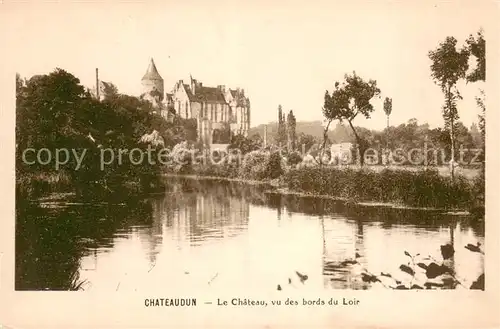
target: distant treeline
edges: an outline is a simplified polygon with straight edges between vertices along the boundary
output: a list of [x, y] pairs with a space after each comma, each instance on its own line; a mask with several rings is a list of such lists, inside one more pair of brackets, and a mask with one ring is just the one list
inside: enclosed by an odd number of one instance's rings
[[[416, 119], [412, 119], [405, 123], [395, 126], [391, 126], [381, 131], [360, 127], [356, 127], [357, 134], [366, 141], [368, 146], [375, 149], [382, 149], [386, 148], [392, 150], [401, 149], [407, 152], [412, 149], [423, 149], [424, 146], [442, 151], [448, 162], [450, 158], [450, 137], [448, 131], [443, 128], [430, 128], [428, 124], [419, 124]], [[473, 123], [469, 128], [458, 122], [456, 128], [455, 144], [458, 148], [462, 147], [471, 151], [464, 152], [464, 159], [468, 162], [475, 156], [475, 152], [470, 150], [483, 150], [483, 140], [477, 124]], [[321, 121], [302, 122], [298, 121], [296, 125], [296, 143], [298, 150], [302, 151], [303, 144], [306, 151], [321, 144], [323, 137], [323, 127]], [[335, 127], [328, 132], [328, 144], [349, 143], [356, 144], [356, 139], [351, 129], [338, 122]], [[268, 143], [275, 143], [279, 139], [278, 132], [278, 123], [267, 124], [267, 133]], [[260, 125], [250, 129], [249, 135], [251, 139], [262, 141], [264, 134], [264, 125]], [[437, 165], [443, 165], [440, 156]], [[480, 155], [479, 161], [484, 160], [484, 155]]]

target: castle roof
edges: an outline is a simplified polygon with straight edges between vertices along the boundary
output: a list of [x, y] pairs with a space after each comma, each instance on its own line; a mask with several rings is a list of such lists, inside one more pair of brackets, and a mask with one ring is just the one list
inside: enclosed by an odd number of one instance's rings
[[[204, 85], [200, 82], [199, 82], [191, 77], [191, 84], [183, 83], [183, 80], [179, 80], [176, 84], [174, 88], [183, 88], [187, 95], [190, 102], [204, 103], [229, 104], [231, 97], [235, 99], [238, 106], [249, 106], [249, 100], [244, 95], [243, 89], [227, 89], [222, 85], [215, 87], [202, 86]], [[232, 95], [228, 99], [227, 97], [228, 93]], [[168, 100], [168, 94], [167, 97]]]
[[214, 87], [196, 86], [195, 93], [194, 95], [192, 91], [188, 84], [184, 84], [184, 87], [190, 100], [196, 102], [205, 102], [225, 104], [226, 102], [223, 92], [218, 88]]
[[148, 68], [147, 71], [143, 77], [142, 80], [163, 80], [158, 71], [155, 64], [153, 59], [151, 57], [151, 60]]
[[249, 104], [249, 99], [246, 97], [245, 96], [243, 91], [238, 89], [237, 90], [231, 89], [230, 88], [230, 92], [232, 96], [236, 101], [237, 106], [248, 106]]

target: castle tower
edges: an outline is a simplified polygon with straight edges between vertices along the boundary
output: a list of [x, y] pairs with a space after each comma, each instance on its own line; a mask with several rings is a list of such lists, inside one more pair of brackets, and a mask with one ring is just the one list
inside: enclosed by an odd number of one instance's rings
[[154, 104], [159, 103], [163, 100], [164, 96], [164, 81], [158, 72], [153, 59], [151, 59], [149, 66], [146, 72], [141, 81], [142, 87], [142, 94], [145, 99], [150, 100]]

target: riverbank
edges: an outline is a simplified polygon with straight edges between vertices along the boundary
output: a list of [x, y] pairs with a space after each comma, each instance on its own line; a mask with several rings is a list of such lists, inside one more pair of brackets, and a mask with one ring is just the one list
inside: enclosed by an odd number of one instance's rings
[[165, 187], [159, 174], [149, 175], [119, 176], [106, 179], [84, 181], [70, 176], [63, 172], [47, 173], [25, 173], [16, 175], [16, 204], [21, 205], [27, 202], [37, 202], [49, 205], [64, 202], [92, 203], [107, 200], [112, 203], [129, 202], [133, 202], [139, 200], [152, 193], [164, 192]]
[[477, 204], [479, 191], [473, 182], [461, 176], [456, 176], [454, 180], [442, 176], [435, 170], [423, 170], [414, 172], [404, 171], [384, 170], [378, 173], [368, 170], [361, 170], [330, 168], [302, 168], [288, 171], [284, 176], [285, 181], [291, 190], [338, 197], [359, 202], [368, 202], [402, 204], [406, 206], [422, 208], [441, 208], [449, 210], [462, 210], [469, 209]]
[[181, 178], [199, 180], [205, 180], [231, 182], [235, 182], [252, 186], [258, 186], [268, 188], [264, 193], [269, 194], [291, 195], [301, 197], [309, 197], [313, 198], [340, 201], [349, 205], [357, 205], [367, 207], [384, 207], [394, 209], [438, 211], [447, 214], [458, 214], [461, 216], [467, 216], [471, 215], [470, 208], [462, 207], [441, 207], [419, 206], [414, 206], [403, 203], [401, 200], [393, 201], [383, 201], [361, 200], [357, 200], [351, 197], [345, 197], [326, 194], [315, 191], [294, 189], [289, 186], [285, 175], [275, 179], [268, 179], [260, 180], [241, 178], [193, 174], [182, 174], [166, 173], [162, 176], [166, 177]]
[[182, 174], [168, 173], [164, 173], [162, 177], [176, 177], [192, 179], [215, 180], [221, 180], [229, 182], [234, 182], [243, 183], [247, 185], [260, 186], [268, 186], [274, 188], [278, 188], [285, 186], [278, 180], [267, 180], [269, 181], [261, 180], [256, 180], [241, 178], [236, 178], [219, 176], [215, 176], [195, 174]]
[[[323, 167], [305, 168], [292, 168], [284, 166], [284, 170], [275, 164], [261, 163], [252, 166], [244, 165], [238, 167], [229, 165], [217, 166], [195, 166], [181, 172], [163, 172], [162, 177], [181, 177], [195, 179], [235, 182], [247, 185], [264, 187], [267, 193], [273, 193], [334, 200], [353, 205], [441, 211], [448, 213], [459, 213], [465, 216], [471, 214], [480, 219], [484, 218], [484, 189], [478, 179], [472, 181], [461, 176], [456, 176], [454, 180], [441, 176], [436, 170], [406, 171], [388, 169], [378, 172], [360, 169]], [[67, 194], [77, 191], [75, 197], [82, 197], [78, 202], [105, 198], [121, 202], [131, 199], [146, 197], [154, 192], [161, 193], [165, 191], [164, 183], [158, 182], [154, 188], [148, 188], [134, 180], [125, 180], [110, 190], [103, 190], [102, 186], [94, 188], [88, 184], [81, 186], [73, 186], [69, 180], [59, 179], [46, 180], [45, 178], [41, 188], [33, 188], [43, 193], [29, 193], [28, 199], [51, 203], [60, 201], [42, 199], [50, 194], [52, 199], [56, 195], [68, 201]], [[20, 194], [17, 201], [26, 199], [26, 195]], [[78, 193], [83, 188], [84, 193]]]
[[214, 179], [227, 179], [239, 181], [249, 184], [268, 184], [275, 189], [279, 188], [284, 193], [301, 193], [314, 196], [324, 196], [352, 203], [369, 203], [395, 206], [434, 209], [440, 209], [456, 212], [470, 211], [477, 217], [484, 217], [484, 174], [480, 175], [471, 179], [458, 173], [453, 178], [443, 176], [436, 167], [423, 167], [417, 170], [406, 170], [387, 168], [380, 171], [375, 171], [365, 167], [358, 168], [311, 165], [303, 161], [295, 165], [291, 164], [278, 152], [253, 151], [246, 154], [242, 162], [220, 159], [217, 163], [204, 161], [187, 162], [177, 167], [167, 167], [165, 172], [200, 177], [210, 177]]

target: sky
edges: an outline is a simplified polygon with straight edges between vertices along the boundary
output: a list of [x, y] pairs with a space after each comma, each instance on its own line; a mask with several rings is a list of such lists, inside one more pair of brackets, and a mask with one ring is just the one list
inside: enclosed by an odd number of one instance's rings
[[[164, 79], [166, 92], [180, 79], [188, 80], [190, 75], [207, 85], [244, 88], [252, 107], [251, 126], [277, 120], [277, 107], [281, 104], [286, 111], [293, 110], [298, 121], [322, 120], [321, 108], [325, 91], [333, 89], [334, 83], [353, 71], [365, 79], [375, 79], [381, 91], [381, 99], [372, 100], [376, 110], [370, 119], [356, 118], [355, 124], [374, 129], [383, 129], [387, 123], [382, 104], [385, 97], [393, 98], [392, 124], [400, 124], [414, 118], [433, 127], [442, 126], [441, 106], [445, 100], [438, 86], [431, 81], [428, 54], [447, 36], [455, 36], [462, 45], [467, 37], [483, 27], [488, 38], [484, 17], [491, 8], [487, 2], [399, 1], [220, 1], [115, 1], [78, 3], [44, 3], [14, 4], [4, 0], [1, 10], [2, 22], [10, 28], [0, 31], [1, 38], [6, 40], [8, 60], [22, 77], [48, 73], [57, 67], [65, 69], [80, 79], [82, 84], [92, 88], [95, 83], [95, 68], [99, 68], [100, 79], [115, 83], [121, 93], [136, 95], [141, 93], [140, 81], [147, 68], [150, 58], [154, 58], [157, 68]], [[468, 126], [477, 120], [478, 111], [474, 98], [481, 84], [463, 85], [459, 86], [464, 98], [459, 105], [461, 120]]]

